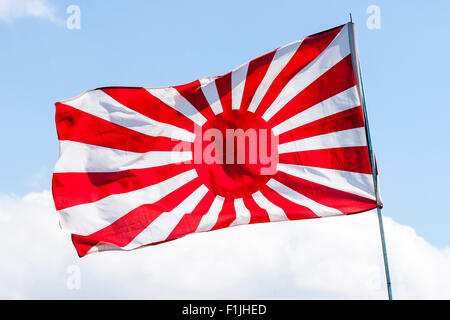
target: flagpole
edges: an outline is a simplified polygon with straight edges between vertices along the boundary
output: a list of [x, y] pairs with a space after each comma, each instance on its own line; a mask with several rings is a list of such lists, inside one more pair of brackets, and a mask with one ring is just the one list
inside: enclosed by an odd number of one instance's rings
[[354, 28], [354, 24], [351, 20], [348, 24], [349, 29], [350, 49], [351, 47], [353, 67], [356, 74], [355, 78], [362, 103], [362, 107], [364, 115], [365, 127], [368, 148], [373, 178], [374, 188], [377, 204], [377, 213], [379, 225], [385, 272], [387, 291], [389, 300], [392, 300], [392, 293], [390, 275], [387, 254], [384, 230], [381, 211], [382, 203], [379, 194], [377, 173], [374, 155], [372, 145], [370, 133], [365, 100], [363, 86], [356, 43], [356, 38]]

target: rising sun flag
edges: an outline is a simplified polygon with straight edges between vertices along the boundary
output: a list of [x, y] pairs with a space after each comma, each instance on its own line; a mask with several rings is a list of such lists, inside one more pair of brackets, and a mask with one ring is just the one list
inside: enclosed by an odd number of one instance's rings
[[128, 250], [172, 240], [192, 233], [203, 232], [245, 224], [317, 218], [358, 213], [381, 207], [364, 106], [352, 22], [288, 44], [251, 61], [222, 76], [204, 78], [184, 85], [159, 88], [131, 87], [106, 87], [88, 91], [77, 97], [56, 103], [56, 124], [61, 153], [54, 169], [52, 191], [61, 226], [71, 232], [73, 243], [80, 257], [89, 253], [107, 250]]

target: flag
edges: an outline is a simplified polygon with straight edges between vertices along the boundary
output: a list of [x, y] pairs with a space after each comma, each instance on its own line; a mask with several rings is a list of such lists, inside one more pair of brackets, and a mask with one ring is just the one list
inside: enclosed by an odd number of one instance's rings
[[56, 125], [60, 147], [60, 154], [54, 169], [52, 188], [55, 206], [59, 213], [60, 224], [72, 234], [72, 240], [79, 256], [106, 250], [128, 250], [172, 240], [189, 234], [247, 224], [305, 219], [352, 214], [371, 210], [381, 205], [375, 190], [362, 98], [352, 42], [352, 24], [346, 24], [290, 43], [251, 61], [222, 76], [204, 78], [184, 85], [158, 88], [132, 87], [106, 87], [88, 91], [77, 97], [56, 103]]

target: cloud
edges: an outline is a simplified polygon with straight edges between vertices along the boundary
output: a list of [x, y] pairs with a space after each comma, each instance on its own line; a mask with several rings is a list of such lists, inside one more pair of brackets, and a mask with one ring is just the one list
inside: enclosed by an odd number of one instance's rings
[[40, 18], [52, 21], [56, 21], [55, 15], [55, 11], [53, 7], [45, 0], [0, 0], [0, 20], [2, 20], [10, 22], [16, 19], [26, 17], [33, 17]]
[[[55, 298], [60, 299], [252, 299], [384, 299], [386, 295], [385, 281], [376, 214], [372, 212], [343, 217], [243, 226], [188, 236], [178, 240], [129, 252], [108, 252], [92, 254], [80, 259], [76, 255], [68, 234], [60, 229], [49, 190], [20, 197], [12, 195], [0, 195], [0, 247], [2, 258], [0, 265], [0, 298], [39, 299]], [[386, 216], [384, 220], [393, 287], [394, 299], [450, 299], [450, 248], [439, 249], [429, 244], [410, 227], [401, 225]], [[74, 275], [73, 270], [79, 270], [79, 289], [71, 290], [69, 285]]]

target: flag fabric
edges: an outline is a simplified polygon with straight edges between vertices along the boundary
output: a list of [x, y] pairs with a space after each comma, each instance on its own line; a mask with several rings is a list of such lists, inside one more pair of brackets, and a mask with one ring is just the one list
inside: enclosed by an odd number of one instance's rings
[[72, 240], [79, 256], [106, 250], [127, 250], [171, 240], [193, 233], [209, 231], [238, 225], [347, 215], [371, 210], [381, 204], [377, 201], [368, 146], [360, 86], [354, 64], [355, 58], [350, 39], [350, 23], [293, 42], [253, 60], [222, 76], [205, 78], [183, 85], [159, 88], [129, 87], [107, 87], [88, 91], [77, 97], [56, 103], [56, 124], [61, 152], [55, 166], [52, 184], [54, 202], [60, 217], [60, 224], [72, 233]]

